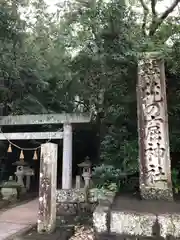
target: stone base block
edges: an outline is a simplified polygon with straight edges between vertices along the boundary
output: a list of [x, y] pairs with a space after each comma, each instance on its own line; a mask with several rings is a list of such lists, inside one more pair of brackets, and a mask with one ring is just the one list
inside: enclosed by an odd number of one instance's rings
[[100, 200], [98, 205], [94, 211], [93, 214], [93, 225], [96, 233], [101, 233], [99, 234], [107, 233], [109, 230], [109, 221], [111, 206], [113, 202], [115, 197], [115, 193], [110, 193], [112, 194], [105, 199], [102, 199]]
[[[171, 237], [180, 239], [180, 202], [160, 201], [149, 201], [137, 199], [136, 197], [127, 197], [117, 196], [114, 200], [113, 204], [109, 206], [104, 207], [99, 205], [94, 212], [93, 217], [94, 227], [97, 235], [100, 236], [107, 236], [107, 235], [116, 237], [115, 239], [146, 239], [153, 237], [155, 237], [154, 239], [168, 238], [171, 239]], [[108, 238], [111, 239], [111, 237]]]
[[173, 193], [171, 188], [164, 188], [166, 189], [158, 188], [154, 188], [143, 185], [142, 187], [141, 185], [140, 192], [141, 190], [141, 195], [142, 199], [149, 200], [158, 200], [173, 201]]
[[77, 203], [61, 203], [57, 204], [57, 214], [58, 216], [65, 215], [76, 215], [77, 213]]
[[68, 189], [66, 190], [62, 189], [58, 189], [56, 195], [56, 202], [59, 203], [68, 203], [66, 202], [70, 203], [85, 202], [85, 190], [83, 189]]
[[94, 228], [97, 233], [106, 233], [108, 232], [108, 228], [109, 222], [108, 224], [109, 212], [109, 206], [104, 206], [98, 205], [93, 214], [93, 224]]
[[56, 202], [57, 210], [57, 214], [58, 216], [63, 215], [75, 215], [79, 212], [88, 212], [86, 211], [92, 212], [94, 208], [94, 203], [96, 207], [96, 203], [99, 201], [100, 197], [97, 193], [97, 190], [95, 189], [89, 189], [88, 193], [87, 191], [86, 193], [86, 189], [82, 188], [84, 189], [70, 189], [66, 190], [60, 189], [62, 190], [57, 190]]
[[113, 211], [111, 212], [110, 233], [115, 234], [120, 236], [122, 235], [143, 237], [153, 237], [153, 236], [166, 238], [172, 236], [170, 237], [180, 238], [180, 213], [178, 214], [156, 214], [158, 215], [147, 213], [143, 213], [123, 212]]

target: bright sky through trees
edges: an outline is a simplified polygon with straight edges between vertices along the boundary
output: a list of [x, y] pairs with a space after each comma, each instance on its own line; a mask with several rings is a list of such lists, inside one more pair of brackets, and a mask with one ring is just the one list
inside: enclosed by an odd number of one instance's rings
[[[156, 5], [158, 6], [156, 7], [158, 12], [164, 12], [171, 4], [174, 0], [164, 0], [160, 2]], [[62, 2], [65, 0], [45, 0], [45, 1], [49, 6], [50, 11], [56, 11], [56, 4], [60, 2]], [[173, 13], [174, 14], [176, 14], [178, 12], [178, 8], [177, 7]], [[137, 0], [130, 0], [132, 1], [128, 1], [131, 2], [137, 2]]]

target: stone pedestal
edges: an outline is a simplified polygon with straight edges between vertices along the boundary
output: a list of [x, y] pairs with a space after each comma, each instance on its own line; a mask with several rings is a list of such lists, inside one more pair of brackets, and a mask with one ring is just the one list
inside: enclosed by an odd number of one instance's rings
[[84, 179], [85, 183], [85, 189], [87, 186], [88, 188], [90, 184], [91, 174], [90, 176], [89, 172], [84, 172], [82, 175]]
[[160, 199], [173, 200], [172, 190], [171, 175], [170, 159], [169, 146], [168, 123], [166, 95], [165, 73], [163, 60], [155, 53], [150, 53], [141, 57], [138, 66], [137, 100], [138, 104], [138, 121], [139, 143], [140, 178], [140, 184], [141, 196], [145, 199]]
[[64, 130], [63, 147], [63, 154], [62, 171], [62, 189], [71, 189], [72, 187], [72, 128], [71, 124], [65, 123], [63, 126]]
[[24, 168], [24, 172], [26, 179], [26, 189], [29, 190], [30, 189], [31, 181], [31, 177], [34, 176], [34, 170], [32, 169], [28, 166]]

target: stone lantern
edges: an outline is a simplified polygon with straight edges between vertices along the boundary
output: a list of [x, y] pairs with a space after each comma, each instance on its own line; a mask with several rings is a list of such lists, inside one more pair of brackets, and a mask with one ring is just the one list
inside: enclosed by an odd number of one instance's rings
[[[22, 192], [26, 192], [26, 190], [29, 190], [30, 186], [30, 177], [34, 175], [34, 173], [33, 169], [30, 168], [26, 162], [22, 161], [16, 161], [16, 162], [12, 164], [16, 166], [16, 170], [15, 174], [17, 178], [17, 182], [21, 188]], [[26, 175], [26, 186], [25, 188], [24, 182], [23, 180]]]
[[89, 162], [89, 157], [86, 157], [85, 161], [79, 164], [78, 165], [79, 168], [82, 168], [82, 176], [84, 179], [85, 183], [85, 187], [89, 187], [91, 176], [91, 167], [92, 165], [90, 161]]
[[25, 175], [24, 172], [24, 167], [27, 166], [27, 163], [23, 161], [16, 161], [16, 162], [12, 164], [12, 165], [16, 166], [16, 170], [15, 174], [17, 178], [17, 182], [23, 191], [24, 189], [25, 191], [24, 181], [23, 183], [24, 175]]

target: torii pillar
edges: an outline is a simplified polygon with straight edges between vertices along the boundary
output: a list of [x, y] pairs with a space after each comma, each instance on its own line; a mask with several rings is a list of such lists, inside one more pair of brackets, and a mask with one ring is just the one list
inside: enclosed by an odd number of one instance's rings
[[62, 189], [71, 189], [72, 187], [72, 125], [69, 123], [64, 123], [63, 128], [64, 135], [63, 140], [63, 150], [62, 175]]
[[91, 115], [89, 114], [84, 114], [86, 115], [80, 114], [71, 114], [73, 115], [69, 115], [69, 117], [63, 121], [63, 149], [62, 168], [62, 189], [67, 190], [72, 188], [72, 159], [73, 145], [72, 143], [73, 139], [72, 124], [89, 123], [91, 119]]

